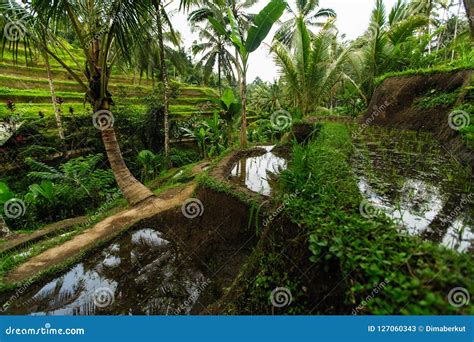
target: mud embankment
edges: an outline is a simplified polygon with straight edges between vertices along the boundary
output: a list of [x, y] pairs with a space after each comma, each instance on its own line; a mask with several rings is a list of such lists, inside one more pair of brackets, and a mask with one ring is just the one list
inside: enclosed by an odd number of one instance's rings
[[[465, 144], [462, 140], [460, 133], [449, 126], [449, 115], [453, 110], [455, 106], [464, 101], [467, 94], [460, 90], [471, 82], [473, 70], [463, 70], [454, 72], [436, 73], [426, 75], [400, 76], [388, 78], [377, 87], [368, 106], [368, 110], [359, 122], [363, 124], [378, 125], [389, 128], [406, 129], [410, 130], [431, 132], [438, 141], [450, 152], [474, 168], [474, 153]], [[459, 91], [460, 96], [454, 105], [441, 104], [428, 108], [417, 105], [417, 101], [431, 92], [451, 94]]]

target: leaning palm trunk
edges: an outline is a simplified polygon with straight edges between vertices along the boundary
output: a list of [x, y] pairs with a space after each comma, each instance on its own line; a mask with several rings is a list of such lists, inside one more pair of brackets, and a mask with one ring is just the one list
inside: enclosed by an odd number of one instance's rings
[[161, 0], [154, 0], [157, 16], [157, 23], [158, 39], [160, 54], [160, 67], [161, 75], [164, 87], [164, 109], [163, 113], [164, 117], [164, 143], [165, 155], [167, 163], [170, 168], [170, 151], [169, 128], [169, 82], [165, 58], [163, 31], [162, 27], [161, 8]]
[[122, 193], [128, 202], [133, 205], [138, 203], [150, 197], [154, 196], [152, 192], [136, 179], [131, 173], [124, 162], [120, 148], [113, 128], [109, 128], [101, 131], [102, 138], [109, 162], [118, 185]]

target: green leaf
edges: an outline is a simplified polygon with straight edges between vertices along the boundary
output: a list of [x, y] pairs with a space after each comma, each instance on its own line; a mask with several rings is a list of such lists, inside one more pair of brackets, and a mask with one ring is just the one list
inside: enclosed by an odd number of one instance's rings
[[230, 24], [232, 31], [231, 40], [235, 46], [239, 49], [240, 54], [243, 59], [245, 59], [248, 52], [247, 51], [243, 43], [239, 28], [238, 23], [230, 9], [228, 9], [228, 16]]
[[229, 40], [230, 38], [230, 37], [224, 26], [218, 21], [214, 18], [212, 17], [208, 17], [208, 19], [211, 24], [219, 34], [220, 34], [227, 37]]
[[2, 182], [0, 182], [0, 204], [3, 203], [4, 203], [13, 197], [14, 195], [11, 191], [6, 183]]
[[232, 89], [228, 88], [224, 91], [224, 92], [221, 98], [222, 102], [226, 105], [227, 109], [229, 108], [231, 104], [235, 101], [235, 97], [233, 92]]
[[268, 34], [275, 22], [280, 18], [284, 11], [286, 7], [286, 1], [282, 0], [272, 0], [261, 12], [257, 14], [253, 21], [251, 28], [249, 30], [246, 43], [246, 49], [248, 53], [255, 51], [261, 44]]

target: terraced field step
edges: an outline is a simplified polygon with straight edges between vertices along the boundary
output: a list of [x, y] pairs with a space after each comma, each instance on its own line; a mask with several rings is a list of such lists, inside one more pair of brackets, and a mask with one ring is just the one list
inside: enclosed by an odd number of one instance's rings
[[[9, 75], [2, 74], [0, 69], [0, 87], [6, 88], [6, 90], [14, 91], [14, 89], [23, 90], [41, 90], [49, 92], [49, 84], [46, 77], [42, 77], [38, 78], [21, 76]], [[204, 98], [215, 97], [218, 95], [216, 91], [210, 88], [178, 84], [179, 88], [179, 96], [187, 98]], [[117, 83], [113, 79], [110, 87], [111, 93], [117, 93], [126, 92], [128, 96], [141, 96], [149, 94], [151, 91], [151, 87], [135, 85], [128, 83]], [[57, 91], [68, 92], [78, 92], [83, 93], [82, 89], [76, 81], [53, 80]]]
[[[20, 64], [15, 64], [0, 62], [0, 74], [5, 76], [28, 77], [42, 78], [47, 79], [47, 75], [45, 66], [39, 65], [31, 66], [27, 66]], [[122, 74], [118, 73], [112, 73], [112, 83], [122, 83], [130, 85], [135, 85], [148, 87], [152, 87], [152, 80], [144, 78], [143, 77], [140, 83], [137, 76], [134, 83], [133, 75]], [[60, 67], [58, 68], [52, 68], [52, 73], [54, 81], [75, 81], [71, 76], [64, 68]], [[81, 71], [72, 69], [79, 75], [81, 75]]]
[[[16, 113], [24, 120], [34, 120], [39, 118], [39, 112], [41, 112], [44, 117], [53, 119], [53, 109], [51, 103], [47, 101], [43, 103], [15, 103]], [[203, 110], [195, 106], [185, 105], [170, 105], [170, 114], [171, 118], [186, 120], [191, 116], [195, 115], [204, 116], [208, 116], [213, 113], [213, 109], [211, 108]], [[86, 115], [92, 115], [92, 109], [87, 103], [85, 107], [82, 102], [73, 101], [75, 102], [67, 102], [62, 109], [63, 112], [62, 117], [69, 117], [73, 115], [77, 118]], [[129, 106], [131, 110], [135, 110], [144, 112], [146, 110], [146, 106], [142, 104], [130, 104]], [[0, 118], [11, 115], [5, 105], [0, 105]], [[72, 115], [70, 112], [70, 108], [72, 108]]]

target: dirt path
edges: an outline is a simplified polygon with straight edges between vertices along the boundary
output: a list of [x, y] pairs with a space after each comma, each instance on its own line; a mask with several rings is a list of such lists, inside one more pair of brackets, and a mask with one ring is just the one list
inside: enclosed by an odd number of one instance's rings
[[125, 230], [136, 222], [153, 216], [159, 213], [180, 205], [188, 198], [191, 197], [197, 185], [193, 182], [183, 186], [171, 189], [166, 191], [156, 198], [151, 198], [141, 203], [130, 209], [125, 210], [105, 219], [94, 226], [64, 243], [48, 250], [30, 259], [8, 274], [6, 278], [8, 283], [16, 283], [21, 282], [30, 278], [37, 274], [45, 271], [53, 266], [57, 265], [89, 249], [101, 241], [107, 240]]

